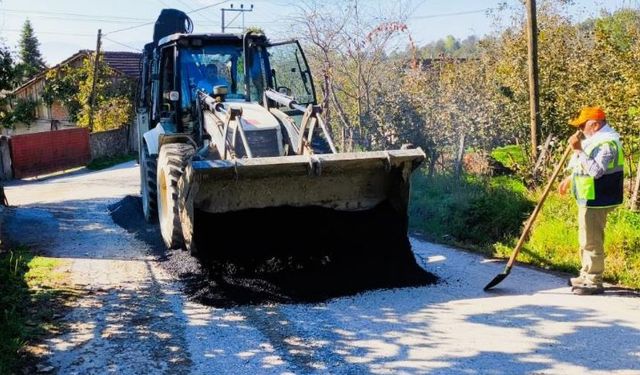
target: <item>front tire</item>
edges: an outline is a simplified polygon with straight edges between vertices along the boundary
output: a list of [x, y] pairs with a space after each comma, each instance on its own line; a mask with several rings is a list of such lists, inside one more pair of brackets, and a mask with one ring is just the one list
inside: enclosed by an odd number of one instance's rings
[[167, 248], [174, 249], [182, 247], [184, 243], [179, 211], [180, 203], [178, 184], [184, 173], [186, 166], [195, 153], [195, 149], [191, 145], [180, 143], [164, 144], [161, 148], [158, 159], [157, 178], [157, 191], [158, 213], [162, 237]]
[[195, 216], [193, 200], [193, 194], [187, 190], [190, 187], [186, 186], [185, 179], [182, 179], [180, 190], [181, 194], [180, 207], [181, 225], [185, 249], [189, 251], [192, 256], [198, 256], [198, 251], [195, 239]]

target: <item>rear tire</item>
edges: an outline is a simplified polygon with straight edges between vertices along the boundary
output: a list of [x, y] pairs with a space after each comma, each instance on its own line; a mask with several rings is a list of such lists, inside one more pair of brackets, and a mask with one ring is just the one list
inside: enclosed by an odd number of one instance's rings
[[184, 243], [182, 232], [179, 209], [180, 205], [180, 198], [178, 184], [184, 173], [185, 168], [195, 152], [193, 146], [181, 143], [164, 144], [161, 148], [158, 159], [157, 178], [157, 191], [158, 213], [162, 237], [167, 248], [174, 249], [182, 247]]
[[143, 143], [143, 149], [141, 155], [140, 167], [141, 169], [141, 193], [143, 213], [145, 220], [149, 223], [153, 223], [157, 221], [158, 206], [157, 205], [157, 155], [150, 155], [146, 143]]

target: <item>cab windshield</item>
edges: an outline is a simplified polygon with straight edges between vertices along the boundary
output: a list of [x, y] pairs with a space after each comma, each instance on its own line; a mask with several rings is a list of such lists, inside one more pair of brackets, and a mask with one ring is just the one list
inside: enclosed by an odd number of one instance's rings
[[[189, 108], [192, 101], [196, 99], [196, 91], [201, 90], [211, 95], [214, 86], [224, 85], [228, 88], [227, 100], [249, 100], [260, 101], [266, 82], [265, 70], [262, 47], [252, 47], [248, 53], [247, 62], [244, 61], [242, 45], [224, 44], [218, 44], [199, 47], [188, 47], [180, 50], [179, 58], [181, 77], [182, 104], [183, 108]], [[244, 79], [246, 66], [249, 66], [249, 85], [247, 93]]]

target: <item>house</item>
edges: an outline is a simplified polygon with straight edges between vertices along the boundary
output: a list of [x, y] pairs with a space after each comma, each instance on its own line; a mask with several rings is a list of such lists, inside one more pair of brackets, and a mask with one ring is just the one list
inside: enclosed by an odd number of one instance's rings
[[[17, 125], [13, 134], [20, 134], [47, 131], [51, 129], [52, 120], [57, 120], [61, 126], [74, 126], [69, 120], [69, 115], [67, 110], [62, 103], [56, 101], [49, 107], [42, 99], [45, 82], [46, 73], [52, 69], [56, 69], [62, 66], [81, 67], [86, 59], [90, 59], [95, 51], [89, 50], [80, 50], [75, 54], [63, 61], [59, 64], [40, 73], [30, 80], [23, 84], [12, 92], [14, 98], [23, 98], [33, 100], [37, 102], [36, 113], [36, 120], [30, 127], [23, 124]], [[131, 52], [109, 51], [104, 51], [101, 56], [101, 63], [107, 64], [115, 73], [117, 77], [123, 77], [133, 79], [138, 79], [140, 72], [140, 63], [141, 53]]]

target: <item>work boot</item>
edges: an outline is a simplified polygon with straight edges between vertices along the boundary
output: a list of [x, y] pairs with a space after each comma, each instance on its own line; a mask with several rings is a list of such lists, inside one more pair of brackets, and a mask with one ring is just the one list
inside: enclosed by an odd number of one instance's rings
[[579, 286], [585, 283], [585, 278], [581, 275], [577, 277], [575, 277], [569, 278], [568, 283], [568, 285], [572, 287]]
[[[575, 285], [572, 285], [572, 292], [577, 295], [589, 295], [600, 294], [604, 293], [604, 288], [602, 282], [594, 282], [584, 278], [583, 277], [579, 284]], [[569, 282], [574, 282], [574, 279], [581, 279], [579, 278], [572, 278]], [[575, 280], [576, 284], [580, 281]]]
[[573, 287], [572, 288], [572, 293], [578, 295], [590, 295], [603, 294], [604, 292], [604, 287], [600, 286], [575, 286]]
[[587, 278], [585, 274], [580, 274], [580, 276], [573, 277], [569, 278], [568, 282], [569, 286], [579, 286], [586, 283], [589, 284], [593, 284], [594, 282], [588, 278]]

